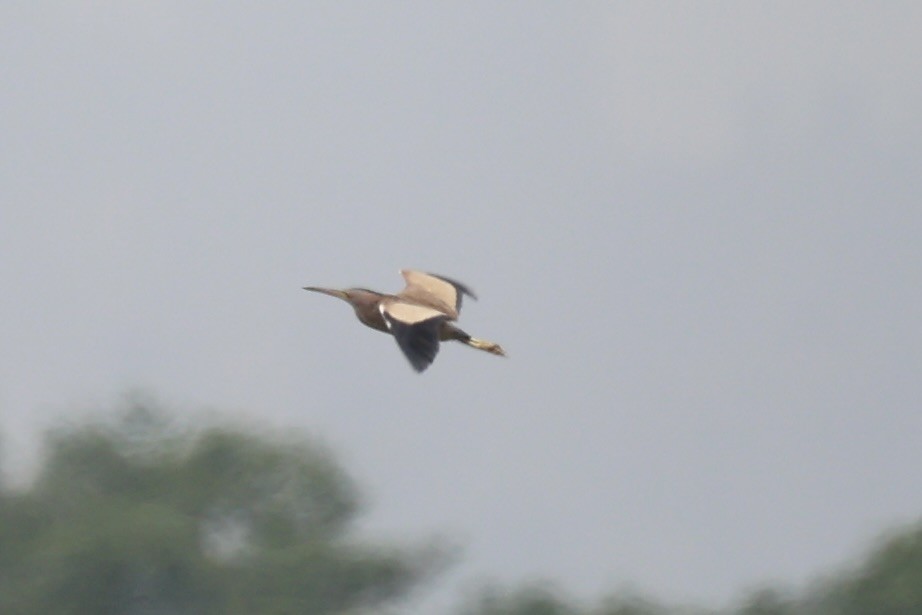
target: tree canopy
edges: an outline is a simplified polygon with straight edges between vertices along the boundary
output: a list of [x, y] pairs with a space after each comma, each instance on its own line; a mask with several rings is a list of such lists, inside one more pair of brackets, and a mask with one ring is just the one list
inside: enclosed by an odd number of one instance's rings
[[[360, 538], [354, 528], [362, 503], [357, 485], [322, 444], [307, 438], [271, 437], [228, 426], [181, 430], [152, 404], [134, 403], [113, 418], [58, 429], [48, 434], [43, 462], [34, 480], [18, 490], [0, 481], [0, 612], [4, 615], [267, 615], [380, 613], [404, 599], [444, 566], [446, 552], [430, 545], [400, 545]], [[464, 600], [455, 613], [467, 615], [922, 615], [922, 522], [891, 533], [858, 562], [798, 591], [768, 586], [751, 592], [736, 604], [720, 610], [674, 606], [623, 592], [588, 606], [550, 583], [530, 583], [510, 588], [490, 586]]]
[[281, 441], [218, 426], [195, 433], [172, 429], [162, 415], [145, 406], [136, 406], [122, 414], [118, 420], [60, 430], [48, 437], [46, 458], [35, 481], [23, 490], [0, 489], [0, 612], [11, 615], [200, 613], [235, 614], [343, 613], [383, 605], [404, 597], [437, 566], [441, 557], [432, 547], [403, 547], [357, 540], [350, 531], [359, 507], [357, 487], [322, 445], [306, 440]]

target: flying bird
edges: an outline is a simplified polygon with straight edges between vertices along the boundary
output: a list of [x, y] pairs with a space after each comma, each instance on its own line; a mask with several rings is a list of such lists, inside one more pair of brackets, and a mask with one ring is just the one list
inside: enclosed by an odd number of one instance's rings
[[434, 360], [439, 350], [440, 341], [456, 340], [474, 348], [505, 357], [505, 351], [496, 343], [474, 338], [452, 323], [458, 319], [463, 295], [477, 299], [470, 289], [461, 283], [442, 276], [411, 270], [401, 270], [401, 274], [406, 282], [405, 288], [395, 295], [384, 294], [362, 288], [353, 288], [342, 290], [317, 287], [304, 287], [305, 290], [318, 292], [339, 298], [351, 304], [358, 319], [366, 326], [392, 335], [416, 372], [423, 372]]

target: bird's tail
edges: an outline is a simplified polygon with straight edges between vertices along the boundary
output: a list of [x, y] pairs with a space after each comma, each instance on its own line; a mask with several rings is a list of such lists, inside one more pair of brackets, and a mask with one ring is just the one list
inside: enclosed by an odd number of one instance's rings
[[471, 347], [488, 352], [495, 355], [502, 356], [506, 356], [505, 352], [499, 344], [492, 342], [475, 338], [470, 336], [466, 339], [459, 340]]

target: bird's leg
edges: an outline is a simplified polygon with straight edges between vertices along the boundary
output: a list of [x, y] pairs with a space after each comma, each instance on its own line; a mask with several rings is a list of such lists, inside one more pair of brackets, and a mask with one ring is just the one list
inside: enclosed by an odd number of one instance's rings
[[492, 342], [471, 337], [469, 337], [464, 343], [474, 348], [488, 352], [500, 356], [506, 356], [505, 352], [499, 344]]
[[481, 350], [500, 356], [506, 356], [505, 352], [499, 344], [492, 342], [475, 338], [450, 323], [446, 323], [446, 326], [442, 329], [441, 339], [446, 340], [456, 340], [474, 348]]

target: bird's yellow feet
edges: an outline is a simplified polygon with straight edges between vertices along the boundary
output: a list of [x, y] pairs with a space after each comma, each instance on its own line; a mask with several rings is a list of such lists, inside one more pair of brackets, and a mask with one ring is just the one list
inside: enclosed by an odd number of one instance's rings
[[471, 337], [466, 343], [470, 346], [499, 356], [507, 356], [504, 350], [500, 345], [496, 343]]

